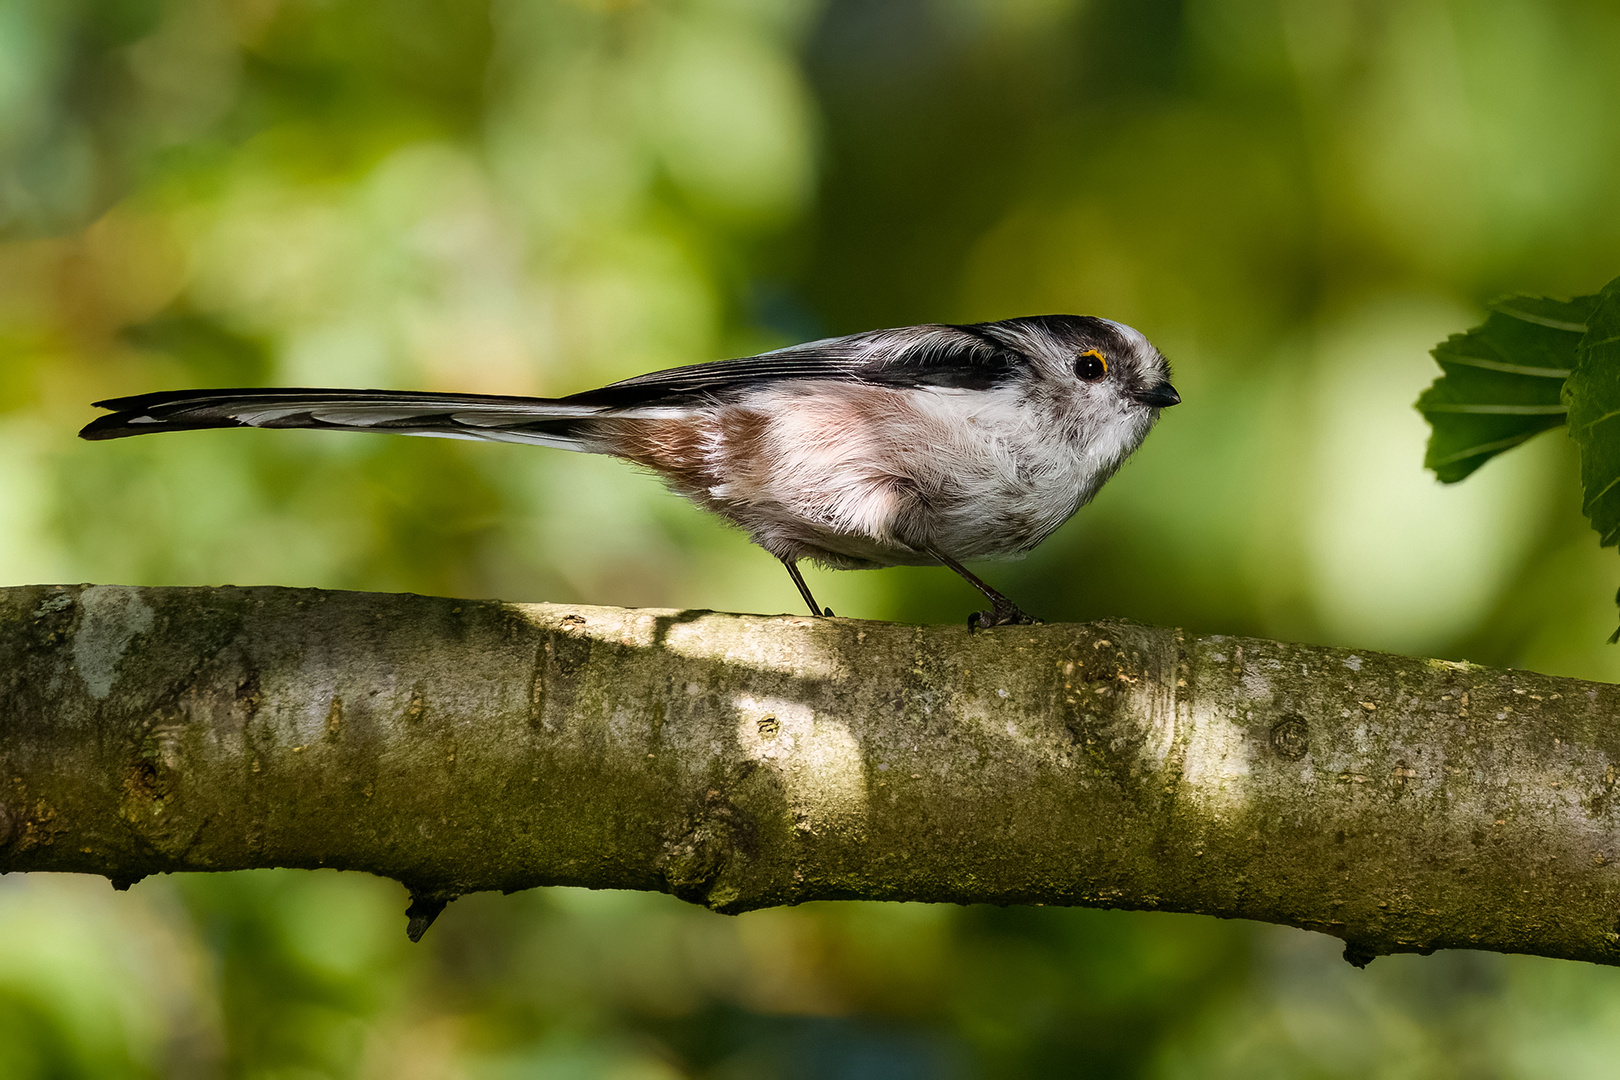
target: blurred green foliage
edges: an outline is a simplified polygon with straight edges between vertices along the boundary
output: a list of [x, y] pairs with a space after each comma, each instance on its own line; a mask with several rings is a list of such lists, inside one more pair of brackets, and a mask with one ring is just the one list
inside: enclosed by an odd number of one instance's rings
[[[1443, 489], [1418, 468], [1425, 430], [1409, 404], [1432, 374], [1424, 350], [1502, 293], [1576, 294], [1613, 271], [1620, 242], [1620, 8], [1596, 0], [0, 0], [0, 574], [7, 582], [270, 583], [603, 603], [796, 611], [798, 598], [774, 562], [621, 464], [517, 447], [295, 432], [210, 432], [91, 445], [73, 440], [94, 399], [173, 386], [291, 383], [563, 394], [646, 370], [878, 326], [1066, 311], [1104, 314], [1143, 328], [1172, 358], [1185, 399], [1094, 504], [1031, 558], [986, 572], [1049, 619], [1103, 616], [1442, 655], [1613, 680], [1620, 660], [1603, 646], [1614, 567], [1584, 532], [1571, 445], [1555, 432]], [[39, 876], [0, 883], [0, 1076], [35, 1077], [1478, 1077], [1601, 1075], [1620, 1050], [1620, 984], [1613, 971], [1491, 956], [1392, 957], [1355, 973], [1327, 938], [1167, 915], [848, 904], [720, 918], [663, 897], [553, 891], [456, 901], [418, 947], [406, 943], [399, 887], [350, 875], [265, 873], [144, 882], [119, 895], [97, 882]], [[976, 598], [944, 570], [818, 575], [816, 593], [842, 614], [958, 622]]]

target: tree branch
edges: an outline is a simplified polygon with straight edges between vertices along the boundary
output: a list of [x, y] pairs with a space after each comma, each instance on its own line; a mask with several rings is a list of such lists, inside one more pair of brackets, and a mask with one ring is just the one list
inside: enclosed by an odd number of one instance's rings
[[0, 591], [0, 869], [103, 873], [121, 888], [149, 873], [280, 866], [358, 869], [402, 880], [412, 891], [411, 932], [418, 937], [448, 900], [469, 891], [560, 884], [664, 891], [727, 912], [827, 898], [1084, 905], [1185, 911], [1290, 924], [1341, 936], [1356, 963], [1386, 952], [1465, 947], [1620, 962], [1620, 840], [1615, 793], [1620, 737], [1617, 687], [1446, 662], [1109, 623], [987, 630], [800, 618], [538, 605], [269, 588], [175, 589], [40, 586]]

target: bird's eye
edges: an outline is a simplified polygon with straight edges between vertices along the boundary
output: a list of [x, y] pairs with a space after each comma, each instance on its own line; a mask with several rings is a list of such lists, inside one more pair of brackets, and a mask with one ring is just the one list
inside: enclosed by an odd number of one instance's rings
[[1108, 361], [1099, 350], [1091, 349], [1080, 354], [1075, 363], [1076, 374], [1082, 380], [1088, 382], [1095, 382], [1106, 376], [1108, 371]]

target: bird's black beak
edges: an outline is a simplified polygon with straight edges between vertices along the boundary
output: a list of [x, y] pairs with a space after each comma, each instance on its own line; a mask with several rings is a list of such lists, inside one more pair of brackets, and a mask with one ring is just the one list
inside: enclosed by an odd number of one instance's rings
[[1173, 385], [1168, 382], [1163, 382], [1136, 393], [1135, 398], [1139, 403], [1157, 408], [1165, 408], [1181, 403], [1181, 398]]

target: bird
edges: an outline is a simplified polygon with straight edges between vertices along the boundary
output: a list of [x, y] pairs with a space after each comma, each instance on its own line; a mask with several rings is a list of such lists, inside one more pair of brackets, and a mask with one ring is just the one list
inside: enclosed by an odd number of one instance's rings
[[1038, 622], [963, 565], [968, 560], [1017, 556], [1034, 548], [1088, 502], [1143, 441], [1165, 408], [1180, 403], [1167, 360], [1140, 331], [1103, 317], [1057, 314], [969, 324], [927, 324], [821, 339], [756, 355], [659, 370], [561, 398], [316, 388], [208, 389], [154, 392], [96, 402], [109, 412], [82, 428], [82, 439], [101, 440], [160, 432], [234, 427], [323, 429], [510, 442], [615, 456], [656, 473], [671, 490], [740, 527], [785, 567], [813, 616], [832, 617], [815, 599], [798, 565], [807, 560], [831, 569], [943, 564], [972, 585], [991, 605], [968, 618], [971, 629]]

